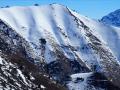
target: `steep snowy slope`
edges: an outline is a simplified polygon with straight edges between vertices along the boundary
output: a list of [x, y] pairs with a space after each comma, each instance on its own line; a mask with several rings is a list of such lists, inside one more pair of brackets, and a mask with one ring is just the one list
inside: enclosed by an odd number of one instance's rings
[[115, 11], [110, 13], [102, 18], [101, 21], [105, 23], [106, 24], [113, 25], [114, 26], [118, 26], [119, 28], [120, 24], [120, 9], [116, 10]]
[[[45, 88], [47, 90], [64, 90], [66, 89], [62, 86], [58, 84], [56, 84], [56, 82], [52, 80], [48, 77], [49, 75], [42, 72], [41, 71], [41, 67], [36, 66], [34, 62], [34, 53], [28, 42], [17, 33], [9, 26], [2, 21], [0, 19], [0, 90], [29, 90], [42, 90], [40, 89]], [[50, 86], [52, 87], [49, 87]]]
[[92, 33], [100, 39], [107, 48], [111, 50], [112, 53], [119, 62], [120, 60], [120, 50], [119, 52], [120, 46], [119, 47], [120, 42], [120, 28], [114, 27], [115, 26], [110, 26], [102, 23], [96, 20], [92, 20], [83, 16], [82, 15], [82, 19], [80, 15], [76, 14], [93, 32]]
[[[109, 81], [113, 82], [115, 85], [119, 86], [120, 80], [120, 66], [119, 62], [120, 58], [119, 44], [120, 44], [119, 28], [115, 28], [110, 26], [105, 25], [99, 22], [80, 15], [61, 5], [55, 4], [51, 4], [53, 5], [40, 6], [20, 7], [16, 7], [4, 8], [0, 9], [0, 19], [8, 25], [17, 33], [26, 40], [28, 46], [33, 49], [30, 52], [28, 48], [27, 54], [30, 58], [31, 56], [35, 63], [36, 62], [40, 62], [46, 64], [47, 70], [46, 68], [47, 73], [49, 73], [55, 79], [59, 80], [58, 77], [60, 78], [60, 82], [65, 79], [66, 76], [71, 74], [84, 72], [97, 71], [102, 73], [107, 77]], [[4, 31], [4, 26], [3, 29]]]

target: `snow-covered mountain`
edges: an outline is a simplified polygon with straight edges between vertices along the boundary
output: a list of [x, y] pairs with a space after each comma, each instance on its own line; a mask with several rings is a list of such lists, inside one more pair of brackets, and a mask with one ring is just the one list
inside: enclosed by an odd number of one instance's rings
[[[56, 4], [50, 4], [52, 5], [39, 6], [19, 7], [1, 8], [0, 11], [0, 49], [2, 54], [12, 63], [17, 65], [17, 67], [23, 67], [21, 68], [27, 67], [24, 72], [30, 72], [26, 75], [30, 77], [31, 73], [39, 80], [38, 76], [42, 74], [42, 76], [49, 76], [50, 82], [52, 82], [56, 80], [59, 84], [54, 84], [58, 86], [52, 88], [63, 88], [60, 84], [64, 85], [63, 84], [69, 88], [74, 81], [72, 83], [70, 77], [72, 78], [78, 74], [78, 77], [84, 78], [82, 84], [87, 83], [87, 78], [91, 77], [96, 72], [104, 75], [107, 81], [120, 88], [119, 86], [120, 80], [120, 53], [119, 48], [120, 40], [120, 32], [119, 28], [109, 26], [99, 22], [100, 21], [90, 19], [75, 12], [64, 6]], [[33, 83], [37, 86], [40, 83], [46, 87], [46, 83], [41, 80], [39, 82], [35, 80]], [[94, 90], [98, 90], [95, 85], [90, 85], [94, 87]], [[108, 87], [99, 87], [103, 90]], [[81, 77], [81, 75], [85, 75], [88, 77]], [[33, 65], [33, 69], [29, 67]], [[88, 90], [92, 90], [89, 87]], [[48, 87], [50, 85], [47, 83]], [[50, 78], [54, 79], [53, 81]], [[35, 68], [37, 68], [37, 72], [36, 70]], [[34, 71], [36, 72], [31, 72]], [[78, 90], [80, 89], [75, 89]]]
[[101, 21], [105, 23], [106, 24], [113, 25], [114, 26], [118, 26], [119, 28], [120, 24], [120, 9], [116, 10], [115, 11], [110, 13], [102, 18]]
[[48, 77], [50, 75], [41, 72], [41, 68], [43, 67], [38, 67], [38, 66], [34, 64], [34, 58], [33, 60], [32, 50], [29, 45], [27, 41], [19, 35], [9, 26], [2, 21], [0, 19], [0, 90], [12, 90], [10, 89], [17, 90], [42, 90], [46, 89], [47, 90], [66, 90], [64, 87], [56, 83], [55, 80], [53, 80]]

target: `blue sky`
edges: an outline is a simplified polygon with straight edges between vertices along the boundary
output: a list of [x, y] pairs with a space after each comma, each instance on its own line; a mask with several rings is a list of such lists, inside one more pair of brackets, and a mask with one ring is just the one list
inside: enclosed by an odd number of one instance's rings
[[24, 6], [35, 5], [33, 4], [37, 3], [41, 5], [47, 4], [56, 3], [62, 4], [70, 8], [71, 9], [75, 10], [81, 14], [92, 18], [98, 19], [107, 14], [117, 9], [120, 9], [120, 0], [0, 0], [0, 7], [3, 7], [7, 5], [12, 6]]

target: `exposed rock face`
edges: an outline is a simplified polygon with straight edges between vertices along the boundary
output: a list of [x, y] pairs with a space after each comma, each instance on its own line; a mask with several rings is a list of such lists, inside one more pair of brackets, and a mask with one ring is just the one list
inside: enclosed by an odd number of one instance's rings
[[[18, 60], [14, 64], [10, 63], [13, 62], [13, 59], [12, 58], [11, 60], [6, 58], [7, 59], [0, 58], [1, 61], [0, 66], [1, 67], [0, 72], [0, 89], [7, 90], [12, 90], [10, 89], [19, 90], [44, 90], [45, 87], [45, 90], [66, 90], [66, 88], [56, 83], [55, 81], [51, 80], [50, 79], [47, 74], [41, 73], [38, 68], [39, 67], [34, 66], [34, 64], [29, 63], [31, 62], [25, 61], [24, 60], [26, 59], [20, 58], [22, 59], [20, 63], [19, 63], [19, 59], [15, 58], [14, 59], [15, 60]], [[40, 86], [44, 86], [44, 88], [42, 87]]]

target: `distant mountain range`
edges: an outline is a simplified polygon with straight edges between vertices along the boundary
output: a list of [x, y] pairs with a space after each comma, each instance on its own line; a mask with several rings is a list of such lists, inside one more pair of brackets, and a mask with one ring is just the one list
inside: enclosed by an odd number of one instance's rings
[[120, 9], [119, 9], [115, 11], [111, 13], [110, 13], [102, 18], [101, 21], [105, 23], [106, 24], [120, 27]]
[[[103, 17], [100, 21], [91, 19], [77, 13], [62, 5], [56, 4], [49, 4], [51, 5], [37, 6], [25, 6], [27, 7], [20, 6], [4, 8], [0, 8], [0, 68], [1, 66], [0, 73], [0, 89], [7, 90], [12, 90], [10, 89], [17, 90], [120, 90], [120, 85], [119, 87], [120, 79], [120, 28], [114, 26], [119, 26], [118, 20], [120, 20], [118, 13], [116, 17], [112, 15], [113, 13], [108, 16]], [[112, 16], [116, 18], [114, 20]]]

